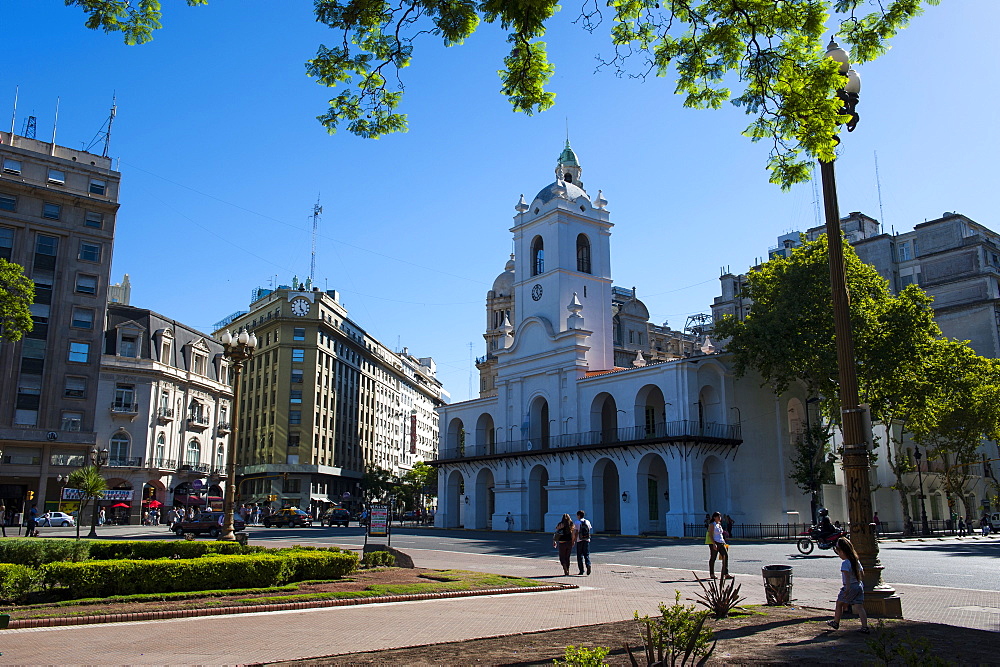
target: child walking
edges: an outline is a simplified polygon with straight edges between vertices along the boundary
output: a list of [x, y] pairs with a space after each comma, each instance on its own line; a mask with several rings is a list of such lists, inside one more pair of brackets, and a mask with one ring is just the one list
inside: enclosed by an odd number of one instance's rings
[[848, 606], [853, 606], [854, 613], [858, 615], [861, 622], [860, 633], [869, 634], [867, 616], [863, 605], [864, 595], [864, 587], [862, 582], [863, 570], [854, 547], [847, 538], [841, 537], [836, 541], [835, 552], [842, 558], [841, 571], [843, 584], [838, 596], [835, 609], [834, 619], [826, 623], [834, 630], [839, 629], [841, 616]]

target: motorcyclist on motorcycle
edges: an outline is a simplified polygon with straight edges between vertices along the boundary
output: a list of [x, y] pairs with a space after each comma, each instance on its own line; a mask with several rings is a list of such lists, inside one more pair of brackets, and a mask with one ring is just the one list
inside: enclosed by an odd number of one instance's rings
[[824, 508], [819, 511], [821, 521], [818, 527], [818, 534], [820, 539], [827, 540], [830, 535], [841, 532], [830, 522], [828, 510]]

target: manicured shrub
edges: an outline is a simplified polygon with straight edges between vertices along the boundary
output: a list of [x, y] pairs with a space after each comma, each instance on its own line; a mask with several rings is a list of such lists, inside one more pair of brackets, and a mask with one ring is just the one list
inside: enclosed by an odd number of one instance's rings
[[0, 541], [0, 563], [10, 563], [24, 565], [35, 568], [47, 563], [59, 561], [78, 561], [87, 559], [91, 542], [59, 539], [17, 538], [8, 538]]
[[25, 601], [28, 595], [36, 586], [40, 577], [39, 572], [25, 565], [1, 563], [0, 568], [0, 601], [17, 604]]
[[212, 555], [188, 559], [130, 560], [107, 560], [76, 563], [51, 563], [43, 568], [46, 584], [53, 587], [67, 587], [72, 598], [152, 593], [278, 586], [293, 581], [336, 578], [355, 571], [358, 557], [354, 554], [301, 552], [284, 554]]
[[393, 567], [396, 561], [396, 557], [393, 553], [386, 551], [371, 551], [364, 554], [362, 565], [367, 568], [384, 567]]
[[137, 560], [152, 560], [160, 558], [197, 558], [210, 555], [245, 555], [264, 551], [264, 547], [244, 546], [237, 542], [225, 541], [142, 540], [94, 541], [90, 547], [90, 558], [96, 560], [132, 559]]

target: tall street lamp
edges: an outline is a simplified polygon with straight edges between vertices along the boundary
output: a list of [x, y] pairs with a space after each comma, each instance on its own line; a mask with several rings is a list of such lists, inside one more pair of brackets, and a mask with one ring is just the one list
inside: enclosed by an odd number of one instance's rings
[[243, 364], [251, 358], [257, 345], [257, 337], [243, 329], [235, 337], [227, 330], [222, 337], [224, 348], [223, 356], [229, 361], [232, 368], [233, 390], [233, 404], [227, 468], [226, 492], [224, 499], [224, 518], [220, 540], [235, 541], [234, 522], [234, 507], [236, 492], [236, 456], [240, 418], [240, 381]]
[[919, 495], [921, 514], [921, 532], [923, 536], [929, 536], [930, 532], [928, 522], [925, 505], [925, 497], [922, 480], [921, 459], [923, 458], [919, 448], [914, 447], [914, 456], [916, 460], [916, 464], [918, 477]]
[[[101, 468], [107, 464], [109, 459], [109, 450], [106, 448], [99, 449], [93, 448], [89, 454], [91, 463], [97, 470], [100, 475]], [[94, 497], [94, 505], [92, 511], [92, 522], [87, 538], [98, 538], [96, 530], [99, 512], [99, 497]]]
[[[857, 551], [864, 570], [865, 607], [874, 613], [887, 617], [902, 617], [901, 602], [894, 589], [883, 581], [877, 545], [871, 525], [873, 510], [869, 477], [870, 467], [869, 451], [866, 433], [870, 432], [869, 414], [859, 401], [854, 348], [850, 320], [850, 304], [845, 272], [839, 210], [836, 187], [834, 161], [820, 161], [830, 267], [832, 300], [839, 378], [844, 444], [843, 465], [846, 485], [851, 539]], [[826, 55], [839, 63], [845, 85], [836, 93], [844, 105], [841, 113], [851, 117], [846, 125], [849, 132], [854, 130], [860, 118], [855, 110], [859, 101], [860, 77], [850, 66], [849, 53], [831, 39]]]

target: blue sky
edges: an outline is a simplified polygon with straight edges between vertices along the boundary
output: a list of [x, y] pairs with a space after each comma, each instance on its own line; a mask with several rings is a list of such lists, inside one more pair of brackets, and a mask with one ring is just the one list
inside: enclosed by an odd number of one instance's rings
[[[569, 5], [546, 37], [557, 72], [549, 88], [558, 95], [555, 109], [533, 117], [515, 114], [500, 95], [497, 75], [507, 46], [499, 29], [488, 27], [460, 47], [442, 49], [430, 38], [418, 44], [413, 66], [404, 71], [410, 132], [370, 142], [345, 133], [329, 136], [316, 120], [333, 93], [304, 76], [304, 62], [334, 33], [314, 22], [311, 2], [217, 1], [190, 9], [177, 0], [165, 2], [164, 27], [147, 46], [125, 47], [118, 36], [85, 30], [83, 13], [56, 0], [0, 0], [5, 65], [0, 72], [0, 124], [8, 130], [15, 86], [21, 86], [16, 132], [29, 113], [38, 117], [38, 139], [50, 140], [57, 96], [60, 100], [57, 143], [80, 148], [90, 143], [106, 118], [113, 93], [119, 102], [110, 151], [123, 175], [112, 280], [131, 274], [133, 305], [152, 309], [207, 332], [221, 318], [247, 306], [253, 288], [309, 273], [311, 212], [318, 195], [324, 208], [318, 241], [317, 284], [339, 290], [352, 318], [387, 345], [434, 358], [454, 401], [469, 397], [471, 357], [483, 354], [484, 296], [508, 257], [514, 203], [550, 184], [567, 126], [592, 197], [602, 188], [613, 220], [612, 253], [614, 283], [637, 289], [655, 321], [681, 328], [690, 313], [709, 312], [722, 266], [743, 272], [784, 233], [818, 224], [812, 184], [785, 193], [767, 182], [767, 149], [740, 136], [750, 119], [735, 108], [706, 112], [683, 109], [668, 80], [635, 81], [595, 72], [594, 54], [609, 52], [603, 32], [591, 37], [572, 24]], [[1000, 4], [992, 0], [949, 0], [929, 10], [897, 38], [888, 56], [860, 68], [863, 79], [860, 126], [844, 142], [837, 168], [841, 212], [863, 210], [899, 232], [953, 210], [1000, 230], [994, 158], [998, 147], [996, 51], [987, 31], [1000, 23]], [[875, 175], [876, 151], [881, 185], [881, 209]]]

